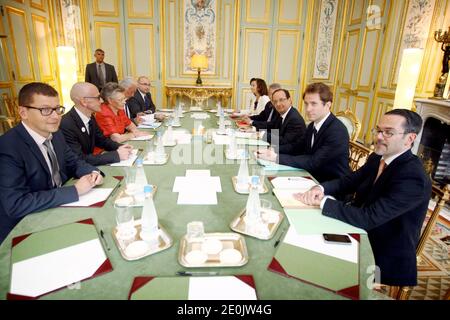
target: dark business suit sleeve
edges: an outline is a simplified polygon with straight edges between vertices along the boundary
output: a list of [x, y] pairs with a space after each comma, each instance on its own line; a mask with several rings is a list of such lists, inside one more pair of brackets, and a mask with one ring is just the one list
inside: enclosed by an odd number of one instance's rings
[[[348, 205], [343, 202], [330, 199], [326, 199], [322, 212], [325, 216], [332, 217], [369, 231], [413, 209], [418, 207], [423, 200], [423, 194], [429, 187], [429, 182], [425, 181], [417, 167], [400, 164], [402, 165], [392, 168], [391, 176], [387, 183], [379, 188], [379, 197], [373, 202], [363, 206], [359, 207]], [[338, 180], [334, 180], [323, 184], [325, 194], [333, 195], [341, 188], [348, 192], [352, 192], [367, 179], [374, 180], [378, 168], [379, 156], [372, 155], [370, 160], [359, 170]]]
[[149, 96], [150, 106], [150, 110], [153, 112], [151, 113], [155, 113], [156, 109], [156, 107], [152, 99], [152, 97], [150, 93], [149, 92], [148, 98]]
[[[72, 150], [65, 141], [63, 133], [59, 131], [54, 134], [52, 142], [54, 146], [56, 154], [59, 159], [62, 155], [64, 158], [63, 167], [62, 169], [68, 177], [74, 177], [79, 178], [85, 175], [90, 173], [95, 170], [99, 170], [97, 168], [91, 165], [79, 157]], [[65, 150], [62, 153], [61, 150]]]
[[[22, 217], [30, 213], [58, 206], [62, 204], [73, 202], [79, 199], [75, 186], [71, 186], [58, 188], [48, 188], [49, 179], [48, 175], [43, 169], [35, 155], [29, 155], [30, 150], [27, 144], [26, 146], [19, 136], [13, 134], [8, 136], [8, 139], [3, 139], [0, 145], [0, 202], [2, 207], [0, 210], [10, 218], [15, 219]], [[73, 166], [77, 161], [75, 156], [70, 150], [65, 149], [68, 153], [71, 162], [69, 171], [77, 171]], [[78, 173], [89, 171], [85, 169], [86, 171], [78, 171]], [[67, 177], [67, 171], [63, 175]], [[93, 169], [90, 165], [88, 169]]]
[[90, 65], [88, 64], [86, 65], [85, 74], [85, 82], [87, 82], [92, 83], [93, 81], [90, 71]]
[[[116, 142], [110, 139], [105, 137], [102, 132], [96, 124], [95, 129], [95, 145], [107, 151], [114, 151], [118, 149], [122, 144]], [[109, 152], [105, 154], [111, 153], [114, 154], [114, 152]], [[117, 161], [119, 161], [118, 154], [117, 156]]]
[[419, 176], [407, 171], [397, 173], [395, 178], [391, 180], [389, 185], [385, 185], [383, 194], [373, 203], [367, 206], [360, 208], [353, 206], [344, 204], [343, 202], [330, 199], [326, 200], [322, 211], [325, 216], [335, 218], [366, 230], [371, 230], [419, 206], [423, 199], [423, 193], [426, 188], [424, 181]]
[[279, 137], [279, 146], [278, 153], [281, 154], [285, 153], [286, 154], [291, 154], [295, 153], [298, 148], [298, 144], [302, 143], [302, 139], [304, 139], [304, 135], [306, 128], [305, 122], [304, 122], [303, 118], [292, 117], [286, 126], [284, 135]]
[[254, 115], [250, 116], [250, 119], [254, 121], [267, 121], [268, 118], [272, 109], [272, 104], [269, 100], [269, 102], [267, 102], [263, 111], [256, 115]]
[[379, 156], [374, 153], [372, 153], [369, 157], [366, 163], [361, 168], [342, 177], [341, 178], [328, 181], [321, 184], [324, 188], [326, 195], [337, 196], [345, 194], [353, 194], [362, 183], [373, 175], [373, 179], [374, 178], [378, 169], [377, 165]]
[[[328, 128], [320, 138], [320, 145], [313, 154], [304, 155], [306, 154], [297, 155], [281, 154], [279, 156], [279, 163], [282, 164], [304, 169], [311, 172], [315, 172], [322, 167], [326, 166], [329, 159], [337, 159], [342, 154], [348, 152], [348, 144], [344, 143], [344, 141], [348, 141], [348, 134], [345, 129], [341, 130], [333, 130], [333, 128]], [[307, 134], [302, 141], [302, 146], [300, 147], [300, 151], [304, 150], [307, 139], [311, 139], [312, 135]]]
[[111, 73], [111, 82], [113, 82], [118, 83], [118, 79], [117, 76], [115, 69], [113, 65], [108, 65]]
[[[61, 124], [60, 129], [63, 134], [67, 144], [70, 148], [77, 156], [90, 164], [95, 166], [118, 162], [120, 161], [120, 157], [116, 151], [107, 152], [96, 155], [90, 152], [86, 153], [85, 151], [90, 147], [85, 146], [83, 151], [82, 139], [80, 136], [80, 131], [71, 117], [64, 116]], [[97, 126], [95, 126], [95, 137], [96, 145], [101, 148], [107, 150], [115, 150], [121, 145], [111, 140], [106, 138]]]
[[[79, 199], [75, 186], [56, 188], [47, 190], [33, 191], [27, 184], [27, 180], [23, 178], [26, 174], [24, 170], [26, 170], [22, 163], [22, 159], [19, 159], [13, 155], [9, 154], [2, 154], [0, 157], [1, 160], [0, 165], [1, 178], [0, 195], [0, 201], [3, 207], [3, 211], [11, 218], [19, 218], [33, 212], [40, 211], [67, 203], [73, 202]], [[47, 181], [42, 181], [42, 184], [46, 185]]]
[[134, 120], [139, 112], [143, 112], [143, 110], [140, 103], [135, 96], [128, 98], [127, 103], [128, 109], [130, 113], [130, 120]]

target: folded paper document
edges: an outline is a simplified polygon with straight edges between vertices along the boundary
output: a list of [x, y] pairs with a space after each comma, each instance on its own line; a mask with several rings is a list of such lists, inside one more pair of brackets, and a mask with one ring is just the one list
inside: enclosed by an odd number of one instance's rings
[[257, 298], [254, 281], [252, 275], [238, 275], [234, 276], [190, 277], [179, 276], [177, 277], [139, 277], [135, 278], [129, 294], [129, 300], [164, 300], [168, 299], [173, 300], [256, 300]]
[[359, 299], [359, 244], [360, 238], [359, 234], [350, 234], [351, 244], [340, 244], [328, 243], [324, 241], [322, 234], [308, 235], [298, 235], [292, 227], [290, 227], [284, 239], [280, 244], [275, 255], [268, 268], [271, 271], [279, 273], [285, 276], [294, 278], [334, 292], [352, 299]]
[[10, 290], [7, 299], [35, 299], [41, 296], [74, 283], [101, 275], [112, 270], [111, 264], [104, 251], [92, 219], [88, 219], [42, 231], [13, 238], [12, 245], [11, 260], [12, 264]]

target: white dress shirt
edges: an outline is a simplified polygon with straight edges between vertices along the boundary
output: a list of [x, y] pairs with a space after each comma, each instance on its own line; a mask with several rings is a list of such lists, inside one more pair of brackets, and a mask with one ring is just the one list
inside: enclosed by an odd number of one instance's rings
[[[49, 172], [52, 173], [52, 168], [50, 160], [47, 151], [47, 147], [43, 144], [47, 139], [36, 132], [29, 127], [23, 122], [22, 123], [24, 127], [33, 139], [37, 145], [43, 155], [49, 169]], [[52, 135], [50, 132], [49, 138], [51, 139]]]

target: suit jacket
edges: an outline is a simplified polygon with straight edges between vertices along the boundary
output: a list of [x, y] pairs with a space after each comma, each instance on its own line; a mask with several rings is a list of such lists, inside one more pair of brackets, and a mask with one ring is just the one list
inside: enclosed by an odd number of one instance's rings
[[294, 154], [296, 147], [300, 142], [304, 135], [306, 128], [305, 122], [303, 118], [295, 108], [291, 107], [286, 116], [284, 122], [283, 121], [281, 115], [276, 120], [273, 124], [273, 127], [271, 131], [267, 136], [268, 138], [268, 142], [274, 145], [275, 150], [279, 153], [288, 154]]
[[[275, 124], [276, 124], [278, 120], [279, 114], [275, 108], [274, 108], [272, 103], [269, 101], [265, 106], [264, 110], [259, 114], [257, 115], [250, 116], [250, 120], [251, 118], [253, 120], [252, 124], [257, 130], [266, 129], [272, 129]], [[269, 117], [272, 112], [272, 116], [270, 121], [268, 121]]]
[[297, 155], [279, 154], [279, 163], [282, 164], [304, 169], [308, 171], [320, 182], [336, 179], [350, 173], [349, 162], [349, 136], [346, 128], [339, 119], [338, 119], [331, 113], [322, 125], [315, 138], [312, 148], [311, 143], [315, 123], [311, 122], [308, 126], [304, 137], [298, 146]]
[[[11, 230], [25, 215], [79, 200], [75, 186], [54, 187], [50, 171], [43, 155], [38, 146], [21, 123], [0, 137], [0, 244]], [[73, 177], [80, 177], [97, 169], [76, 156], [65, 142], [63, 134], [59, 131], [53, 134], [52, 142], [59, 164], [61, 178], [63, 183]]]
[[[96, 61], [92, 63], [86, 65], [85, 76], [85, 82], [88, 82], [93, 84], [97, 87], [100, 92], [102, 88], [100, 80], [97, 75], [97, 68]], [[105, 65], [105, 83], [111, 82], [115, 82], [118, 83], [118, 80], [116, 72], [114, 66], [110, 64], [104, 63]]]
[[[93, 165], [102, 165], [121, 161], [119, 155], [115, 150], [122, 144], [115, 142], [110, 139], [105, 137], [99, 128], [97, 124], [94, 116], [91, 116], [90, 128], [88, 133], [82, 120], [76, 111], [74, 106], [69, 112], [62, 117], [60, 129], [63, 133], [67, 143], [74, 153], [87, 162]], [[94, 155], [94, 146], [110, 152]]]
[[376, 263], [381, 272], [381, 283], [389, 285], [402, 286], [413, 286], [417, 284], [416, 250], [431, 193], [431, 181], [424, 171], [421, 161], [408, 150], [391, 162], [375, 182], [381, 156], [374, 153], [370, 155], [366, 164], [358, 170], [338, 180], [334, 180], [323, 184], [325, 195], [335, 195], [342, 192], [351, 193], [356, 192], [351, 205], [331, 199], [326, 200], [322, 211], [324, 215], [338, 219], [367, 230]]
[[127, 105], [131, 121], [132, 120], [134, 120], [139, 112], [151, 111], [151, 113], [155, 113], [156, 109], [155, 105], [152, 100], [151, 94], [149, 93], [146, 94], [149, 100], [150, 104], [148, 108], [145, 105], [144, 99], [138, 89], [136, 91], [133, 97], [130, 97], [127, 101]]

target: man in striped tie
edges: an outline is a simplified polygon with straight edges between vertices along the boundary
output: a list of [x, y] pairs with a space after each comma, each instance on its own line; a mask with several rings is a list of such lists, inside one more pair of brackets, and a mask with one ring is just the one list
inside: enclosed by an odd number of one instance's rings
[[[18, 98], [21, 123], [0, 137], [0, 244], [11, 230], [25, 215], [79, 200], [79, 196], [85, 194], [95, 186], [102, 183], [103, 178], [99, 170], [80, 159], [72, 151], [66, 143], [62, 133], [58, 130], [65, 108], [60, 105], [58, 94], [54, 88], [44, 83], [34, 82], [26, 85], [20, 90]], [[72, 178], [79, 178], [73, 185], [63, 186], [65, 182]]]

